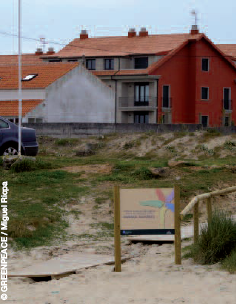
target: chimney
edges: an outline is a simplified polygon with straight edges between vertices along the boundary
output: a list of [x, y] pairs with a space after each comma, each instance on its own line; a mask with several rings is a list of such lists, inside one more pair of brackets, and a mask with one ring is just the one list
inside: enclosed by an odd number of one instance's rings
[[49, 47], [47, 53], [47, 55], [51, 55], [55, 54], [54, 48], [53, 47]]
[[148, 36], [148, 32], [145, 27], [143, 27], [140, 29], [139, 36], [142, 37]]
[[198, 26], [196, 25], [192, 25], [191, 32], [189, 32], [193, 35], [198, 34], [199, 33]]
[[136, 36], [136, 33], [135, 28], [130, 28], [128, 34], [128, 38], [131, 38]]
[[43, 53], [42, 48], [37, 48], [35, 54], [36, 55], [43, 55]]
[[84, 39], [88, 38], [88, 35], [87, 30], [81, 30], [80, 37], [80, 39]]

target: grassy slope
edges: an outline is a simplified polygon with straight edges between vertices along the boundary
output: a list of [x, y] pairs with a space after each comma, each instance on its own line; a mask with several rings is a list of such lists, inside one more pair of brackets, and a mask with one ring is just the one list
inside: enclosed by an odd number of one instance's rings
[[[48, 163], [53, 169], [39, 169], [30, 172], [16, 173], [9, 171], [4, 171], [0, 165], [0, 182], [8, 180], [10, 189], [9, 198], [9, 235], [17, 246], [27, 248], [49, 244], [55, 239], [59, 240], [66, 236], [64, 230], [68, 225], [63, 216], [69, 212], [64, 210], [71, 199], [79, 202], [80, 196], [92, 195], [95, 199], [95, 209], [105, 199], [113, 200], [113, 185], [118, 184], [124, 187], [171, 187], [177, 182], [181, 188], [182, 209], [192, 195], [196, 195], [196, 191], [203, 193], [212, 189], [218, 182], [220, 177], [221, 182], [230, 185], [234, 185], [236, 172], [222, 165], [228, 164], [236, 165], [236, 156], [232, 155], [222, 159], [217, 158], [216, 155], [207, 154], [202, 160], [192, 162], [187, 166], [174, 169], [170, 177], [157, 179], [149, 171], [150, 167], [166, 167], [169, 156], [160, 158], [155, 155], [139, 157], [129, 151], [135, 145], [126, 143], [122, 149], [110, 153], [106, 148], [109, 143], [117, 139], [117, 135], [108, 136], [101, 140], [95, 155], [84, 157], [73, 156], [77, 144], [87, 140], [56, 140], [48, 138], [41, 138], [39, 158]], [[81, 173], [68, 173], [59, 169], [66, 166], [76, 166], [88, 164], [110, 164], [114, 168], [110, 174], [88, 174], [86, 178], [81, 177]], [[194, 163], [198, 166], [213, 165], [222, 166], [211, 170], [204, 168], [198, 171], [192, 170]], [[145, 134], [146, 138], [156, 136], [152, 134]], [[112, 225], [106, 228], [112, 230]], [[175, 177], [181, 177], [178, 181]], [[177, 158], [181, 160], [181, 155]], [[170, 139], [167, 144], [171, 143]], [[185, 134], [178, 135], [185, 136]]]

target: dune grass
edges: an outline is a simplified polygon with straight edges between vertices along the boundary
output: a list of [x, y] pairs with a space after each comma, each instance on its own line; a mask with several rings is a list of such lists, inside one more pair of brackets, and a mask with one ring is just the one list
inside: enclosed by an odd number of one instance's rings
[[205, 265], [206, 264], [214, 264], [220, 262], [224, 268], [232, 271], [236, 267], [234, 263], [236, 259], [236, 224], [231, 218], [227, 212], [221, 210], [217, 210], [213, 213], [212, 220], [208, 224], [208, 226], [203, 229], [197, 243], [189, 246], [185, 249], [185, 253], [183, 258], [193, 258], [195, 262]]

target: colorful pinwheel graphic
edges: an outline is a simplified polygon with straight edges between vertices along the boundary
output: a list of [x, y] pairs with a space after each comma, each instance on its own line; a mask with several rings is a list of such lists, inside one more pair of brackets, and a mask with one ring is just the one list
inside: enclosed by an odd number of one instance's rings
[[168, 209], [174, 212], [174, 204], [170, 202], [172, 202], [174, 198], [174, 190], [166, 197], [161, 189], [156, 189], [156, 193], [158, 198], [158, 200], [154, 200], [142, 201], [141, 200], [140, 205], [144, 206], [148, 206], [161, 209], [160, 210], [160, 223], [161, 227], [159, 228], [165, 228], [165, 214]]

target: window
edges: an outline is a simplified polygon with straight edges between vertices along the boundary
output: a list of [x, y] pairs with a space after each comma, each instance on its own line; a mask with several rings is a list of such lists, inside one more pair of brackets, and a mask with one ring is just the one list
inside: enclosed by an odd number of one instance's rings
[[134, 123], [149, 123], [149, 114], [146, 112], [136, 112], [134, 115]]
[[137, 83], [139, 84], [135, 84], [135, 106], [141, 106], [148, 105], [149, 99], [149, 83]]
[[21, 80], [24, 81], [29, 81], [33, 79], [37, 76], [39, 75], [37, 74], [30, 74], [26, 76]]
[[201, 99], [206, 100], [210, 99], [209, 98], [209, 88], [207, 87], [202, 87], [201, 90]]
[[227, 116], [225, 117], [224, 118], [224, 126], [229, 126], [229, 117]]
[[148, 57], [137, 57], [139, 58], [135, 58], [134, 67], [136, 69], [144, 69], [148, 67]]
[[104, 62], [104, 69], [107, 70], [114, 70], [114, 59], [105, 59]]
[[171, 107], [170, 100], [170, 86], [168, 85], [163, 85], [163, 90], [162, 105], [163, 108], [169, 108]]
[[8, 128], [9, 127], [7, 123], [4, 121], [0, 119], [0, 129]]
[[202, 58], [202, 71], [209, 71], [209, 59], [207, 58]]
[[202, 127], [207, 127], [208, 125], [208, 116], [201, 116], [201, 124], [204, 126]]
[[63, 60], [59, 59], [49, 59], [49, 62], [61, 62]]
[[86, 68], [89, 70], [95, 70], [95, 59], [86, 59]]
[[225, 110], [231, 110], [231, 99], [230, 101], [231, 93], [231, 88], [224, 88], [223, 91], [223, 106]]

